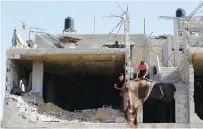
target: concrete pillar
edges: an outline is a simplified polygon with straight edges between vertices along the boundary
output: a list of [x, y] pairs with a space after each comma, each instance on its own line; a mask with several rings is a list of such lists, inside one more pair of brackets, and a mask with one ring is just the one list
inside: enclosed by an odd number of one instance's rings
[[33, 61], [32, 76], [32, 90], [40, 93], [41, 96], [43, 96], [43, 76], [44, 72], [43, 61]]
[[130, 25], [129, 20], [129, 16], [127, 13], [126, 18], [126, 19], [124, 23], [124, 26], [125, 30], [124, 28], [125, 40], [125, 46], [126, 44], [125, 48], [126, 46], [125, 51], [126, 49], [125, 54], [125, 78], [126, 80], [130, 80], [131, 78], [130, 79], [131, 74], [131, 70], [127, 69], [130, 68], [132, 64], [131, 63], [131, 57], [132, 59], [131, 54], [131, 52], [129, 38], [129, 23]]
[[180, 59], [179, 46], [179, 41], [180, 43], [179, 36], [179, 19], [174, 19], [174, 41], [175, 55], [175, 67], [178, 67], [179, 65], [179, 59], [180, 61], [179, 57]]
[[168, 64], [169, 62], [169, 57], [171, 56], [172, 52], [172, 47], [173, 37], [170, 35], [168, 35], [167, 41], [164, 45], [163, 53], [164, 61], [163, 59], [164, 63], [163, 61], [164, 66]]

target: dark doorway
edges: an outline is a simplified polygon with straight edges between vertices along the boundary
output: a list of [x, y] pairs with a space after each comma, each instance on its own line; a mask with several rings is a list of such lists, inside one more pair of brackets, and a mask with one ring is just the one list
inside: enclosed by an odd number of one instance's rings
[[148, 98], [145, 102], [143, 106], [143, 122], [146, 123], [175, 123], [175, 104], [174, 93], [176, 90], [174, 84], [170, 83], [156, 83], [153, 88]]
[[175, 101], [174, 98], [172, 102], [165, 102], [161, 100], [152, 98], [148, 98], [146, 102], [144, 103], [143, 108], [143, 123], [175, 123]]

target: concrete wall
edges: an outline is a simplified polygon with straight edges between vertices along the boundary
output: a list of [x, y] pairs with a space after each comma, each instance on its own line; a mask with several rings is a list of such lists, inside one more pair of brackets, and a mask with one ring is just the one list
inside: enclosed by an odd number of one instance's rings
[[7, 60], [6, 67], [7, 67], [6, 72], [6, 84], [5, 82], [6, 89], [6, 93], [10, 93], [11, 89], [14, 87], [18, 87], [20, 83], [20, 81], [24, 76], [25, 78], [26, 73], [25, 69], [21, 66], [19, 66], [18, 62], [15, 60]]
[[[194, 93], [194, 69], [193, 65], [188, 62], [188, 58], [185, 58], [181, 65], [182, 65], [182, 68], [180, 69], [180, 73], [182, 81], [183, 81], [187, 84], [188, 90], [187, 94], [184, 95], [187, 95], [188, 93], [187, 107], [188, 105], [188, 122], [193, 124], [194, 123], [203, 123], [203, 121], [196, 115], [195, 111], [194, 102], [194, 97], [193, 99]], [[183, 100], [180, 101], [187, 101], [183, 99]], [[184, 98], [186, 98], [185, 96]]]
[[188, 89], [188, 85], [183, 82], [180, 82], [175, 84], [177, 92], [176, 90], [175, 95], [175, 109], [176, 123], [188, 123], [189, 121], [189, 104], [188, 106], [189, 98]]
[[[188, 86], [184, 83], [180, 82], [182, 83], [176, 83], [175, 86], [177, 91], [176, 91], [174, 96], [175, 100], [175, 117], [176, 123], [188, 123], [189, 121], [189, 115], [190, 117], [189, 110], [189, 101]], [[138, 122], [141, 123], [142, 123], [143, 119], [143, 107], [140, 107], [138, 113]]]

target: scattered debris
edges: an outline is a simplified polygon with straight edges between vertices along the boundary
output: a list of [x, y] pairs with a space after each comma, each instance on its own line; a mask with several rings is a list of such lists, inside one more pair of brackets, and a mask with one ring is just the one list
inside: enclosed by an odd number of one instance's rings
[[29, 47], [28, 47], [27, 43], [26, 45], [24, 44], [17, 44], [19, 45], [15, 45], [10, 48], [31, 48]]
[[22, 93], [22, 95], [21, 96], [13, 95], [6, 95], [5, 103], [7, 104], [6, 106], [12, 105], [14, 104], [17, 111], [18, 116], [20, 119], [18, 120], [23, 120], [27, 119], [30, 123], [45, 122], [64, 122], [64, 121], [69, 123], [86, 122], [90, 122], [97, 123], [101, 122], [106, 123], [112, 122], [121, 123], [125, 121], [124, 115], [117, 109], [111, 109], [113, 108], [106, 106], [101, 107], [103, 108], [94, 109], [78, 110], [73, 111], [75, 112], [70, 112], [62, 109], [52, 103], [44, 103], [42, 98], [41, 97], [38, 92], [34, 92], [33, 91], [26, 93]]

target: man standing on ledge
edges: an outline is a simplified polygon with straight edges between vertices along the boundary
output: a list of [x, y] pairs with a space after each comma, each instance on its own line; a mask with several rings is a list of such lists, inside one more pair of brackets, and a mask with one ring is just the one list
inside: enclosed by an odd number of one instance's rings
[[145, 78], [149, 79], [149, 69], [148, 65], [144, 62], [146, 61], [141, 61], [139, 67], [138, 65], [138, 70], [136, 78]]
[[119, 106], [121, 110], [122, 112], [123, 110], [123, 103], [121, 95], [123, 89], [121, 88], [123, 88], [123, 84], [125, 83], [124, 75], [121, 73], [120, 72], [119, 77], [114, 84], [114, 87], [116, 90], [115, 98], [116, 106]]

